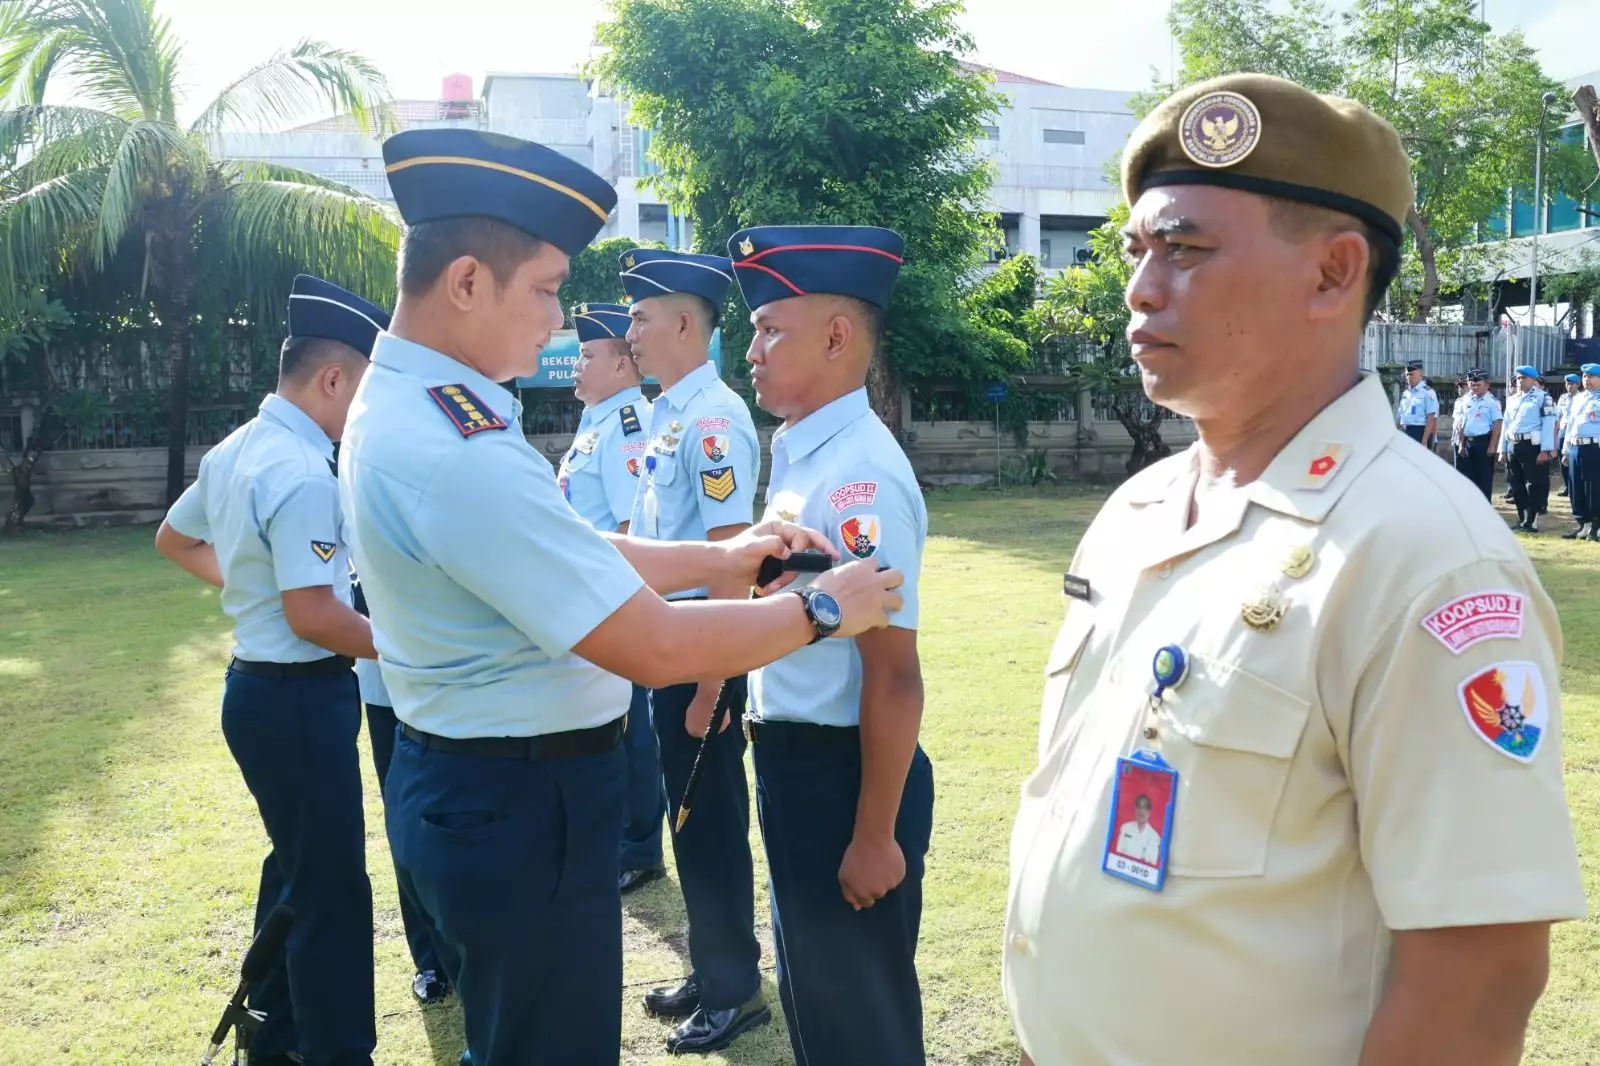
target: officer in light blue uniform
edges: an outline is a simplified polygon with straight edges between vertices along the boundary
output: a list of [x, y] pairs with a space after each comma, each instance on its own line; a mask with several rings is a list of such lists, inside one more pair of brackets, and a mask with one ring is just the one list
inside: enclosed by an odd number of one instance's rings
[[657, 546], [594, 531], [570, 509], [548, 464], [519, 431], [520, 403], [496, 382], [530, 374], [563, 318], [557, 294], [574, 256], [594, 238], [616, 203], [615, 192], [591, 171], [551, 149], [506, 136], [466, 129], [418, 129], [384, 142], [387, 178], [403, 220], [398, 304], [352, 410], [338, 479], [382, 671], [401, 727], [385, 791], [390, 846], [457, 961], [449, 980], [461, 1000], [471, 1061], [477, 1066], [616, 1066], [621, 1038], [622, 920], [616, 873], [623, 820], [629, 680], [658, 684], [751, 669], [802, 646], [840, 613], [845, 637], [879, 624], [898, 603], [898, 574], [847, 566], [826, 575], [825, 596], [779, 595], [741, 604], [667, 604], [645, 586], [637, 565], [666, 592], [711, 582], [751, 584], [763, 559], [814, 542], [814, 535], [791, 527], [747, 534], [726, 545]]
[[1570, 457], [1571, 499], [1575, 528], [1562, 536], [1566, 539], [1577, 539], [1582, 536], [1587, 525], [1587, 540], [1600, 542], [1600, 363], [1589, 363], [1581, 366], [1583, 391], [1573, 397], [1564, 443]]
[[338, 492], [335, 446], [377, 334], [389, 319], [379, 308], [330, 283], [303, 275], [294, 280], [277, 389], [262, 402], [260, 414], [206, 454], [195, 483], [175, 503], [157, 535], [157, 549], [192, 573], [222, 587], [222, 607], [235, 621], [235, 647], [223, 690], [223, 734], [257, 804], [272, 847], [262, 865], [256, 924], [281, 900], [297, 912], [281, 961], [251, 992], [251, 1006], [267, 1016], [253, 1043], [251, 1063], [351, 1066], [370, 1063], [375, 1040], [371, 890], [365, 867], [365, 837], [357, 744], [361, 707], [352, 659], [374, 655], [368, 622], [350, 607], [349, 566]]
[[[573, 317], [581, 349], [575, 373], [575, 395], [586, 404], [576, 439], [563, 458], [557, 481], [575, 511], [597, 530], [626, 533], [643, 468], [651, 406], [640, 388], [640, 374], [625, 338], [631, 321], [626, 305], [595, 303], [575, 307]], [[658, 744], [649, 726], [648, 689], [634, 685], [628, 719], [638, 727], [627, 730], [624, 739], [628, 768], [627, 812], [619, 861], [618, 888], [625, 895], [665, 876], [662, 833], [667, 802]]]
[[921, 913], [924, 860], [931, 834], [934, 791], [932, 766], [916, 740], [924, 703], [916, 637], [919, 618], [918, 576], [929, 520], [915, 474], [894, 437], [870, 409], [864, 382], [903, 256], [903, 240], [890, 230], [867, 227], [757, 227], [736, 233], [728, 244], [755, 329], [748, 356], [759, 406], [785, 421], [774, 436], [765, 514], [826, 530], [843, 556], [894, 566], [905, 574], [902, 609], [890, 617], [889, 628], [853, 641], [819, 642], [751, 674], [751, 709], [746, 728], [752, 744], [759, 814], [771, 877], [771, 906], [780, 995], [797, 1066], [920, 1066], [924, 1061], [921, 997], [915, 959]]
[[1556, 442], [1560, 457], [1563, 486], [1558, 495], [1569, 498], [1571, 491], [1570, 470], [1570, 456], [1565, 446], [1566, 431], [1569, 426], [1569, 412], [1575, 396], [1582, 391], [1582, 377], [1578, 374], [1566, 374], [1564, 383], [1565, 387], [1563, 394], [1556, 401]]
[[1508, 398], [1504, 430], [1499, 447], [1500, 456], [1507, 470], [1509, 487], [1520, 518], [1513, 529], [1537, 533], [1537, 518], [1547, 510], [1551, 461], [1556, 457], [1555, 428], [1555, 405], [1542, 386], [1542, 372], [1530, 365], [1515, 367], [1515, 384], [1518, 391]]
[[[654, 405], [642, 479], [632, 512], [630, 536], [666, 541], [719, 539], [736, 534], [752, 522], [760, 457], [759, 443], [748, 406], [720, 377], [706, 355], [732, 280], [731, 263], [723, 257], [637, 248], [620, 256], [621, 277], [634, 319], [627, 335], [642, 373], [659, 380], [662, 390]], [[760, 992], [759, 945], [754, 932], [753, 861], [748, 843], [749, 801], [743, 762], [745, 743], [741, 731], [732, 728], [712, 739], [693, 816], [671, 839], [688, 917], [691, 974], [678, 986], [651, 989], [644, 997], [646, 1009], [656, 1016], [684, 1020], [666, 1038], [669, 1052], [708, 1052], [727, 1046], [742, 1033], [770, 1020], [771, 1012]], [[651, 721], [659, 742], [671, 822], [677, 813], [721, 679], [654, 690], [650, 695]], [[726, 678], [733, 721], [745, 711], [745, 677]], [[720, 590], [695, 589], [683, 598], [705, 597]]]
[[1397, 418], [1403, 431], [1424, 446], [1431, 447], [1436, 435], [1440, 406], [1436, 393], [1423, 377], [1423, 362], [1411, 361], [1406, 364], [1407, 387], [1402, 391], [1397, 407]]
[[1498, 402], [1489, 391], [1486, 370], [1474, 367], [1467, 375], [1467, 390], [1458, 401], [1452, 433], [1456, 443], [1456, 467], [1483, 492], [1486, 500], [1491, 500], [1495, 454], [1503, 428], [1503, 420]]

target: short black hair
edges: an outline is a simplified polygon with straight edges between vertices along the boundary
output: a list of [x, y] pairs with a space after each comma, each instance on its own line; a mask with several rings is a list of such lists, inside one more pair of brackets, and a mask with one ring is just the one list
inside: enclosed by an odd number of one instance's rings
[[1275, 197], [1272, 201], [1272, 221], [1280, 235], [1297, 240], [1303, 240], [1315, 233], [1347, 230], [1359, 233], [1365, 240], [1370, 252], [1363, 326], [1370, 322], [1398, 272], [1401, 258], [1399, 246], [1389, 236], [1363, 220], [1328, 208]]
[[861, 299], [849, 296], [837, 295], [835, 299], [839, 307], [847, 312], [858, 321], [871, 346], [872, 354], [876, 356], [882, 344], [884, 333], [886, 316], [883, 308]]
[[1142, 804], [1148, 809], [1153, 808], [1153, 803], [1149, 796], [1145, 794], [1138, 794], [1135, 799], [1135, 808]]
[[302, 381], [330, 362], [340, 361], [348, 363], [358, 361], [367, 362], [367, 357], [356, 349], [342, 342], [326, 338], [289, 336], [280, 349], [279, 382]]
[[498, 220], [480, 216], [464, 216], [421, 223], [408, 227], [402, 239], [398, 268], [399, 287], [404, 294], [419, 295], [431, 288], [452, 262], [469, 254], [487, 265], [501, 287], [526, 262], [538, 254], [545, 243], [520, 229]]

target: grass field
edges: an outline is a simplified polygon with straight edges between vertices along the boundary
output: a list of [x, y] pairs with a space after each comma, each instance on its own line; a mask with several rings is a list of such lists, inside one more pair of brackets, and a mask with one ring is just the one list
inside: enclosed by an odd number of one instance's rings
[[[264, 833], [218, 729], [219, 690], [229, 637], [215, 595], [155, 557], [147, 528], [29, 536], [0, 543], [0, 975], [0, 1062], [128, 1064], [194, 1062], [234, 980], [246, 942]], [[1042, 663], [1061, 611], [1059, 579], [1099, 499], [1065, 492], [1041, 498], [949, 491], [928, 498], [933, 533], [924, 567], [922, 646], [928, 696], [924, 743], [936, 766], [938, 796], [920, 955], [931, 1060], [946, 1066], [1016, 1062], [999, 988], [1000, 939], [1006, 882], [1006, 849], [1016, 792], [1034, 757]], [[1600, 896], [1600, 545], [1560, 541], [1549, 533], [1525, 542], [1560, 607], [1568, 642], [1563, 682], [1568, 729], [1567, 784], [1592, 901]], [[369, 854], [376, 901], [380, 1063], [452, 1066], [462, 1045], [454, 1005], [421, 1011], [413, 1001], [377, 793], [365, 752]], [[1600, 928], [1595, 919], [1558, 928], [1552, 982], [1535, 1018], [1526, 1062], [1600, 1066]], [[682, 905], [671, 881], [653, 886], [626, 905], [624, 1063], [661, 1063], [665, 1026], [642, 1013], [638, 993], [685, 973]], [[791, 1061], [780, 1020], [708, 1062], [765, 1066]], [[764, 893], [757, 914], [766, 938]]]

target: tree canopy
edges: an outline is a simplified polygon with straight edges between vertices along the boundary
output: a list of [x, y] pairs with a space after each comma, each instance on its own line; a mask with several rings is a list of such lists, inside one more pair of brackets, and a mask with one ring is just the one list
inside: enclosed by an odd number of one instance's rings
[[[697, 247], [724, 255], [727, 236], [746, 224], [872, 224], [895, 229], [907, 239], [906, 259], [889, 317], [887, 363], [876, 366], [872, 389], [875, 406], [893, 428], [898, 426], [898, 379], [932, 373], [982, 376], [1017, 353], [973, 325], [961, 308], [961, 293], [995, 239], [984, 201], [992, 176], [971, 151], [985, 117], [1001, 104], [985, 77], [963, 67], [959, 59], [972, 45], [958, 27], [959, 3], [939, 0], [612, 0], [610, 18], [597, 31], [606, 51], [594, 72], [628, 96], [632, 124], [656, 130], [651, 147], [662, 173], [647, 180], [693, 222]], [[742, 316], [732, 316], [728, 344], [736, 346]]]

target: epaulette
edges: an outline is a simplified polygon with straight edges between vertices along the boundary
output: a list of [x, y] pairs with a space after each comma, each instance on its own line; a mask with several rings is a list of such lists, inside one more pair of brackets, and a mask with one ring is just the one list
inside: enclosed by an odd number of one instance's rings
[[642, 432], [642, 427], [634, 407], [630, 405], [625, 405], [620, 410], [621, 422], [625, 436], [630, 436]]
[[485, 431], [507, 429], [507, 423], [490, 409], [465, 385], [453, 384], [431, 387], [427, 391], [465, 438]]

